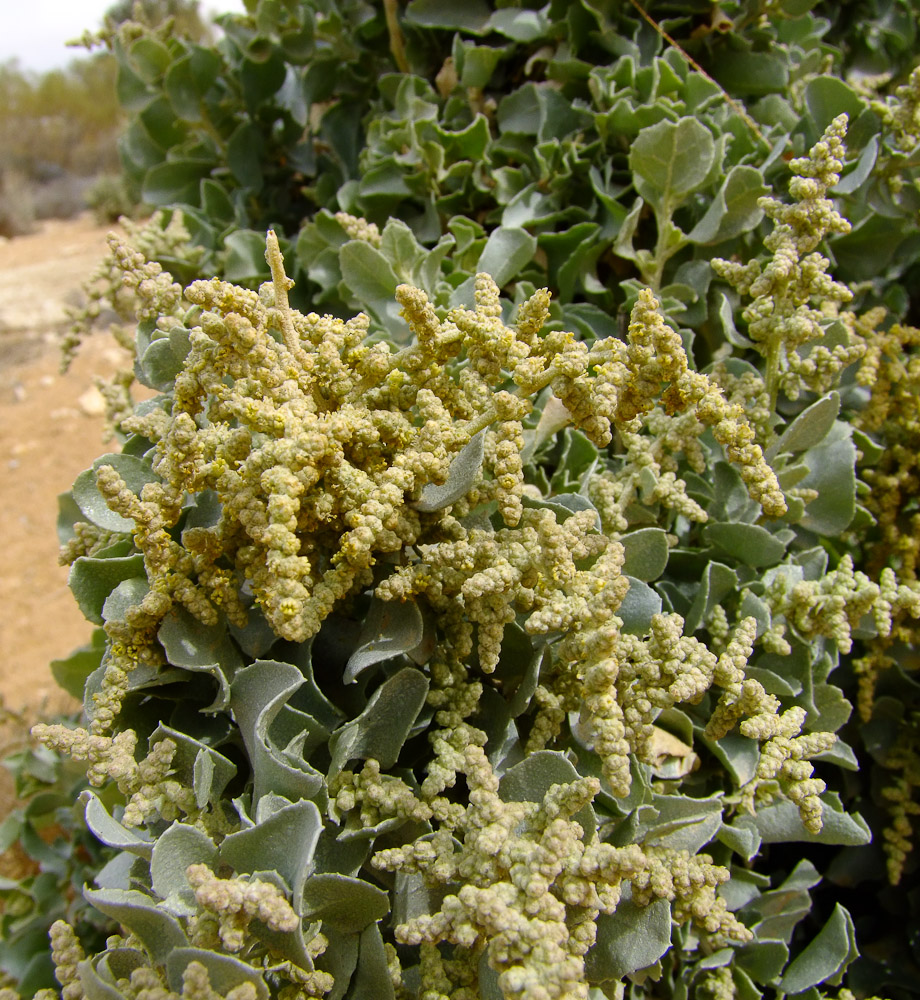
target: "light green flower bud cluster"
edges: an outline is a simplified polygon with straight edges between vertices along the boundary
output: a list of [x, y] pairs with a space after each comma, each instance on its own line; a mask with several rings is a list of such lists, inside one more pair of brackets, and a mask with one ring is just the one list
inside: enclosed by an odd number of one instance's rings
[[345, 212], [341, 211], [334, 213], [334, 217], [350, 239], [356, 239], [364, 241], [375, 247], [379, 247], [381, 242], [381, 234], [376, 224], [367, 222], [364, 218], [355, 216]]
[[[450, 944], [465, 953], [486, 951], [504, 995], [525, 1000], [587, 998], [583, 958], [595, 941], [597, 914], [615, 912], [627, 881], [639, 901], [661, 898], [675, 901], [675, 916], [680, 922], [692, 920], [709, 933], [747, 941], [751, 935], [715, 895], [715, 888], [729, 877], [727, 870], [713, 866], [706, 856], [691, 857], [682, 851], [654, 850], [650, 853], [636, 845], [617, 847], [602, 843], [578, 818], [600, 788], [596, 778], [583, 778], [549, 787], [541, 802], [505, 802], [499, 794], [499, 782], [483, 750], [484, 735], [464, 725], [446, 738], [453, 749], [453, 767], [465, 776], [470, 805], [460, 808], [433, 835], [403, 846], [379, 851], [372, 862], [379, 868], [424, 876], [427, 881], [444, 884], [459, 883], [463, 888], [446, 896], [437, 912], [412, 918], [396, 928], [397, 940], [405, 944], [424, 945]], [[422, 963], [422, 996], [430, 989], [450, 996], [448, 970], [429, 953], [429, 963]]]
[[787, 796], [797, 807], [804, 826], [810, 833], [818, 833], [822, 828], [822, 805], [819, 797], [826, 787], [825, 782], [812, 777], [813, 767], [809, 759], [830, 749], [836, 741], [835, 733], [818, 732], [799, 735], [807, 714], [804, 708], [796, 706], [777, 716], [759, 716], [741, 727], [743, 735], [766, 741], [763, 746], [754, 778], [742, 790], [742, 804], [753, 812], [755, 801], [768, 801], [772, 796], [769, 783], [778, 780]]
[[893, 102], [888, 105], [876, 105], [882, 113], [885, 125], [893, 131], [895, 144], [901, 152], [910, 153], [920, 140], [920, 68], [914, 68], [906, 83], [896, 88]]
[[766, 359], [765, 385], [769, 396], [769, 410], [772, 414], [779, 390], [794, 400], [804, 391], [824, 392], [831, 387], [841, 371], [862, 356], [862, 341], [828, 346], [822, 344], [828, 320], [836, 317], [838, 306], [852, 299], [852, 291], [826, 274], [830, 262], [816, 248], [829, 234], [850, 232], [850, 223], [839, 214], [826, 193], [838, 182], [845, 154], [846, 114], [834, 119], [808, 155], [791, 161], [792, 178], [789, 189], [794, 201], [788, 205], [774, 197], [760, 198], [759, 205], [776, 226], [764, 243], [774, 256], [763, 268], [755, 259], [744, 265], [718, 258], [711, 261], [715, 272], [753, 300], [743, 311], [751, 340]]
[[[247, 581], [275, 632], [299, 642], [314, 635], [337, 601], [369, 585], [378, 561], [411, 545], [447, 545], [439, 564], [452, 558], [457, 529], [446, 504], [431, 503], [426, 492], [449, 481], [453, 462], [485, 430], [483, 467], [453, 500], [457, 505], [495, 501], [507, 526], [535, 527], [534, 519], [523, 520], [522, 421], [532, 409], [531, 397], [549, 385], [576, 425], [600, 445], [610, 442], [613, 426], [629, 428], [662, 397], [669, 411], [692, 406], [698, 420], [709, 425], [770, 517], [785, 511], [782, 495], [739, 407], [727, 404], [716, 384], [689, 369], [679, 337], [662, 321], [651, 293], [643, 292], [634, 310], [627, 344], [610, 337], [588, 346], [566, 333], [541, 333], [549, 297], [541, 291], [522, 307], [515, 327], [503, 325], [497, 287], [486, 274], [476, 278], [475, 310], [454, 309], [443, 322], [420, 290], [401, 285], [397, 295], [417, 342], [395, 354], [386, 343], [365, 343], [367, 322], [299, 314], [287, 305], [288, 286], [276, 240], [270, 235], [268, 254], [274, 281], [257, 294], [217, 281], [194, 283], [185, 294], [198, 308], [190, 334], [191, 350], [176, 381], [172, 415], [155, 406], [123, 426], [156, 442], [155, 471], [163, 482], [146, 484], [137, 496], [110, 465], [99, 468], [97, 486], [112, 509], [135, 522], [135, 544], [143, 552], [150, 591], [129, 614], [121, 641], [142, 649], [169, 607], [178, 602], [204, 623], [215, 622], [218, 607], [236, 624], [245, 616], [227, 562]], [[507, 559], [462, 583], [467, 621], [477, 622], [483, 669], [495, 664], [501, 628], [520, 598], [526, 606], [554, 599], [547, 581], [512, 584]], [[185, 494], [214, 490], [222, 503], [219, 523], [174, 534]], [[175, 320], [174, 286], [152, 274], [126, 249], [120, 252], [137, 288], [151, 282], [150, 296]], [[416, 582], [403, 593], [405, 572], [379, 593], [395, 600], [420, 592], [422, 571], [415, 569]], [[692, 509], [674, 481], [662, 477], [661, 495], [680, 508]], [[473, 538], [480, 562], [495, 543], [491, 535]], [[581, 544], [584, 558], [596, 554], [601, 535]], [[550, 532], [550, 517], [536, 534]], [[428, 543], [447, 532], [449, 541]]]
[[257, 918], [271, 930], [286, 932], [293, 931], [301, 921], [280, 888], [273, 883], [254, 878], [239, 877], [228, 879], [219, 878], [204, 864], [193, 864], [187, 868], [186, 877], [199, 905], [218, 919], [218, 932], [222, 946], [232, 952], [239, 952], [246, 942], [249, 923]]
[[50, 725], [42, 723], [32, 727], [32, 735], [48, 748], [64, 753], [75, 760], [88, 762], [87, 776], [91, 785], [101, 786], [110, 778], [128, 799], [122, 821], [127, 827], [139, 826], [156, 818], [171, 821], [183, 814], [190, 815], [198, 812], [193, 791], [169, 777], [177, 746], [172, 740], [163, 739], [154, 744], [145, 758], [138, 762], [134, 755], [138, 737], [132, 729], [123, 730], [112, 737], [93, 734], [82, 728], [71, 729], [59, 724]]
[[893, 747], [888, 752], [884, 762], [886, 770], [892, 773], [881, 793], [889, 815], [889, 824], [883, 832], [883, 849], [886, 855], [889, 880], [892, 885], [897, 885], [901, 881], [907, 856], [913, 851], [915, 842], [915, 817], [920, 816], [920, 803], [914, 800], [915, 790], [920, 789], [920, 717], [916, 713], [904, 724]]
[[65, 1000], [83, 1000], [85, 993], [78, 972], [78, 964], [85, 959], [85, 954], [71, 925], [63, 920], [56, 920], [50, 928], [51, 955], [55, 968], [55, 975], [62, 988], [61, 997]]
[[[68, 310], [69, 328], [61, 343], [62, 366], [66, 371], [82, 341], [105, 310], [114, 310], [123, 325], [117, 324], [109, 328], [117, 342], [127, 349], [134, 350], [134, 322], [141, 307], [149, 316], [149, 285], [144, 285], [143, 294], [140, 287], [144, 281], [162, 282], [162, 269], [157, 265], [149, 266], [147, 262], [166, 257], [185, 261], [193, 265], [199, 263], [204, 255], [202, 249], [193, 246], [181, 212], [165, 213], [158, 210], [146, 222], [137, 223], [125, 218], [120, 219], [127, 241], [138, 255], [133, 263], [125, 259], [122, 248], [123, 244], [112, 236], [108, 253], [83, 285], [82, 291], [87, 301], [84, 305]], [[125, 281], [125, 264], [138, 267], [137, 280]], [[156, 315], [163, 315], [159, 305]]]
[[875, 583], [862, 571], [854, 571], [852, 557], [845, 554], [836, 568], [817, 580], [796, 580], [791, 566], [788, 572], [778, 571], [765, 589], [765, 597], [775, 617], [780, 616], [802, 637], [808, 640], [821, 636], [834, 640], [841, 652], [848, 653], [852, 647], [852, 632], [864, 615], [870, 615], [878, 635], [887, 636], [891, 631], [893, 618], [902, 615], [920, 618], [920, 587], [917, 583], [899, 584], [893, 571], [888, 569], [881, 574], [880, 583]]

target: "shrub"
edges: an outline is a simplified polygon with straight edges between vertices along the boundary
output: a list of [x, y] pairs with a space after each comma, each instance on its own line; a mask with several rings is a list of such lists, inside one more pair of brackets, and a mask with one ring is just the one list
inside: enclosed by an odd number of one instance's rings
[[227, 17], [216, 49], [130, 23], [107, 37], [119, 61], [119, 94], [134, 115], [121, 148], [130, 180], [165, 210], [140, 237], [145, 253], [115, 241], [100, 280], [136, 304], [135, 377], [158, 395], [133, 407], [125, 379], [112, 399], [120, 450], [100, 457], [61, 501], [61, 534], [72, 588], [98, 639], [56, 669], [63, 686], [84, 698], [82, 719], [35, 728], [44, 750], [88, 763], [79, 816], [110, 855], [83, 898], [119, 928], [102, 949], [63, 920], [50, 928], [55, 977], [67, 996], [500, 998], [707, 997], [906, 995], [917, 991], [910, 948], [918, 930], [911, 845], [917, 771], [919, 331], [910, 324], [916, 275], [916, 116], [920, 79], [895, 28], [907, 4], [667, 4], [551, 3], [541, 10], [481, 3], [260, 3], [246, 17]]

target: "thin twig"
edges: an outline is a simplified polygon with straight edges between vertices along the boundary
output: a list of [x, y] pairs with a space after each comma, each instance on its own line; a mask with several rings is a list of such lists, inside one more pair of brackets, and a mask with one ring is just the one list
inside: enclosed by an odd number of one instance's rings
[[720, 90], [726, 102], [741, 118], [758, 139], [769, 149], [771, 145], [759, 128], [757, 124], [740, 104], [732, 98], [722, 86], [672, 37], [652, 18], [637, 0], [629, 0], [647, 23], [670, 45], [674, 48], [685, 58], [692, 68]]
[[409, 74], [411, 70], [406, 55], [404, 39], [399, 25], [397, 0], [383, 0], [386, 22], [390, 40], [390, 49], [394, 59], [400, 71]]

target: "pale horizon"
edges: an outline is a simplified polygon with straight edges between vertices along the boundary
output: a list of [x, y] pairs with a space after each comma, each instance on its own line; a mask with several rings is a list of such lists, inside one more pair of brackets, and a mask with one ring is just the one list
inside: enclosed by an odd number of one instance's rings
[[[0, 0], [0, 63], [15, 59], [22, 70], [40, 73], [67, 66], [72, 60], [88, 54], [85, 48], [66, 46], [67, 42], [79, 38], [86, 31], [96, 31], [101, 25], [104, 14], [113, 4], [115, 0], [29, 0], [28, 4], [17, 0]], [[205, 16], [215, 13], [244, 10], [243, 0], [206, 0], [200, 6]]]

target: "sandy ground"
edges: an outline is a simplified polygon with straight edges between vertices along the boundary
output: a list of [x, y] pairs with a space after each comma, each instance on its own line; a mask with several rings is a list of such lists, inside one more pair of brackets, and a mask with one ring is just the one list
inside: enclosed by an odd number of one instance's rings
[[68, 568], [57, 565], [57, 495], [70, 487], [77, 474], [108, 449], [103, 443], [104, 423], [93, 375], [109, 376], [129, 358], [104, 332], [89, 338], [66, 376], [59, 373], [58, 335], [66, 328], [65, 307], [80, 302], [80, 288], [104, 255], [109, 226], [99, 227], [88, 216], [76, 220], [45, 222], [37, 233], [0, 243], [0, 610], [0, 703], [15, 711], [51, 711], [68, 705], [67, 697], [57, 689], [48, 664], [86, 641], [92, 628], [82, 617], [67, 587]]

